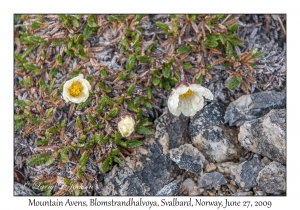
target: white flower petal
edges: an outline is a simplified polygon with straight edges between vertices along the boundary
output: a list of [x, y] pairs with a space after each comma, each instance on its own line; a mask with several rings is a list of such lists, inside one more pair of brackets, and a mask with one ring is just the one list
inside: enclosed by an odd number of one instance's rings
[[192, 112], [193, 114], [194, 112], [191, 102], [188, 100], [182, 100], [182, 104], [181, 108], [182, 108], [181, 110], [183, 115], [187, 116], [191, 116]]
[[208, 89], [197, 84], [190, 84], [189, 88], [190, 88], [192, 91], [197, 92], [203, 96], [204, 97], [210, 100], [213, 100], [213, 96], [212, 92]]
[[178, 87], [173, 89], [173, 91], [180, 95], [185, 93], [189, 90], [189, 86], [187, 86], [184, 84], [183, 84]]
[[123, 137], [127, 137], [131, 135], [134, 130], [135, 122], [133, 118], [129, 115], [124, 115], [126, 116], [122, 116], [121, 119], [118, 124], [118, 129], [121, 134]]
[[191, 103], [193, 108], [196, 112], [202, 109], [204, 105], [204, 100], [202, 96], [198, 93], [193, 93], [195, 94], [193, 98], [191, 99]]

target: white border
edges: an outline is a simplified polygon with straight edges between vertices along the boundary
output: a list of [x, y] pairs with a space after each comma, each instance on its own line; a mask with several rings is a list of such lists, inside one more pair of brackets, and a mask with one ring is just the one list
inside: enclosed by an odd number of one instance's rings
[[[220, 0], [202, 1], [198, 0], [190, 1], [165, 1], [161, 0], [137, 1], [114, 0], [110, 1], [74, 1], [53, 0], [49, 1], [27, 0], [17, 0], [13, 1], [4, 1], [1, 5], [1, 30], [0, 35], [1, 44], [0, 53], [1, 63], [0, 70], [1, 76], [5, 78], [1, 80], [1, 119], [1, 151], [0, 155], [1, 165], [1, 188], [0, 192], [1, 206], [5, 209], [12, 207], [20, 207], [23, 209], [29, 209], [28, 204], [29, 197], [13, 197], [13, 112], [13, 79], [12, 75], [13, 59], [13, 13], [79, 13], [146, 13], [150, 14], [165, 13], [259, 13], [263, 14], [268, 13], [287, 13], [287, 46], [288, 50], [287, 55], [287, 88], [288, 92], [287, 97], [287, 158], [288, 162], [287, 167], [287, 197], [231, 197], [227, 199], [242, 201], [249, 200], [253, 201], [258, 200], [270, 200], [274, 203], [271, 209], [279, 209], [288, 208], [295, 209], [299, 208], [299, 182], [297, 178], [300, 173], [297, 154], [299, 154], [299, 135], [296, 130], [299, 130], [299, 109], [298, 94], [300, 76], [299, 61], [299, 37], [298, 33], [299, 27], [299, 17], [295, 1], [282, 1], [274, 0], [270, 1], [254, 0], [249, 1], [233, 0]], [[225, 200], [227, 197], [197, 197], [206, 200]], [[102, 200], [110, 200], [113, 198], [117, 200], [128, 200], [128, 197], [101, 197]], [[154, 200], [159, 201], [163, 198], [153, 197], [143, 197], [143, 200]], [[79, 198], [71, 197], [72, 200], [84, 200], [88, 201], [91, 197], [83, 197]], [[56, 199], [67, 201], [68, 197], [51, 198]], [[128, 209], [142, 209], [139, 207], [121, 207]], [[49, 200], [45, 197], [40, 198], [33, 197], [40, 200]], [[53, 207], [43, 207], [43, 209], [49, 209]], [[63, 207], [69, 209], [74, 209], [74, 207]], [[173, 207], [171, 208], [178, 209], [183, 207]], [[99, 209], [104, 207], [95, 207]]]

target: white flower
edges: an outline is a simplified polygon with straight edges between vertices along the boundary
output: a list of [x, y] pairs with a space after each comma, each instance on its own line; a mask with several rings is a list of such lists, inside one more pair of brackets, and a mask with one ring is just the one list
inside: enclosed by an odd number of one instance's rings
[[127, 137], [131, 135], [134, 130], [135, 122], [133, 118], [131, 117], [133, 116], [127, 115], [123, 115], [118, 123], [118, 129], [121, 134], [123, 137]]
[[91, 90], [91, 86], [89, 82], [85, 79], [83, 79], [83, 75], [81, 74], [78, 75], [78, 76], [66, 82], [63, 87], [63, 97], [66, 102], [70, 101], [76, 103], [78, 103], [85, 102], [89, 96], [89, 91]]
[[190, 84], [186, 82], [183, 82], [173, 89], [169, 97], [168, 102], [168, 107], [171, 113], [176, 116], [179, 116], [181, 113], [186, 116], [192, 116], [196, 114], [196, 112], [202, 109], [204, 105], [204, 101], [203, 97], [207, 98], [208, 99], [213, 100], [213, 95], [210, 90], [201, 86], [202, 85], [194, 84]]

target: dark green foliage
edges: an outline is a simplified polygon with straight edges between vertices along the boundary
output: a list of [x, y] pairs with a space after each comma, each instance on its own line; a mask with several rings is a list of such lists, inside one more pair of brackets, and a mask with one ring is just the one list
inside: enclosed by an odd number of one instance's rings
[[49, 159], [50, 158], [48, 154], [41, 154], [37, 155], [31, 158], [28, 162], [29, 165], [40, 165], [46, 163]]
[[126, 62], [126, 70], [130, 71], [135, 67], [136, 61], [135, 56], [133, 55], [131, 55]]
[[184, 54], [189, 52], [194, 48], [190, 45], [185, 46], [181, 47], [176, 50], [178, 54]]
[[85, 108], [91, 103], [92, 99], [90, 98], [88, 99], [84, 102], [81, 103], [77, 105], [76, 109], [79, 110], [81, 110]]
[[227, 87], [228, 89], [232, 90], [238, 87], [242, 81], [243, 80], [239, 77], [234, 77], [228, 82]]

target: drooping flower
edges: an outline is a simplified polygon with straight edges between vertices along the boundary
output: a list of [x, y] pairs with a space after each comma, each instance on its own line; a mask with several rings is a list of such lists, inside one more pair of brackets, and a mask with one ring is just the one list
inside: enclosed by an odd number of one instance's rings
[[209, 89], [205, 88], [200, 85], [196, 84], [191, 84], [187, 82], [180, 82], [172, 91], [169, 97], [168, 102], [168, 107], [171, 113], [176, 116], [179, 116], [181, 113], [186, 116], [192, 116], [196, 114], [196, 112], [202, 109], [204, 105], [204, 101], [203, 97], [207, 98], [208, 99], [213, 100], [213, 95]]
[[135, 125], [135, 121], [131, 115], [124, 115], [122, 116], [121, 116], [119, 121], [118, 124], [118, 129], [121, 134], [123, 137], [127, 137], [131, 135], [134, 130]]
[[86, 101], [89, 96], [89, 91], [91, 90], [91, 86], [89, 82], [85, 79], [83, 79], [83, 75], [81, 74], [78, 75], [78, 76], [66, 82], [63, 87], [63, 97], [66, 102], [70, 101], [74, 103], [81, 103]]

